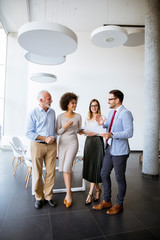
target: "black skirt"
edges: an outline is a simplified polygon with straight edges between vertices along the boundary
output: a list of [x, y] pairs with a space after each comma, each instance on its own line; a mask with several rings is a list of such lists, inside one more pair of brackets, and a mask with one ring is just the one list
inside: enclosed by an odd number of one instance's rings
[[103, 161], [104, 155], [104, 145], [103, 138], [99, 136], [95, 136], [91, 137], [87, 137], [85, 143], [84, 150], [84, 154], [83, 173], [83, 178], [88, 181], [94, 183], [101, 183], [102, 181], [100, 175], [100, 173]]

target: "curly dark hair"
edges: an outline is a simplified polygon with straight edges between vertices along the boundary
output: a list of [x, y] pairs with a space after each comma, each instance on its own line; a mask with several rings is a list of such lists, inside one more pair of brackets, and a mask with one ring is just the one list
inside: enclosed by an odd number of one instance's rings
[[63, 94], [60, 100], [60, 105], [61, 109], [65, 111], [68, 110], [68, 105], [73, 99], [76, 100], [77, 103], [78, 97], [76, 94], [70, 92], [66, 92], [68, 93]]

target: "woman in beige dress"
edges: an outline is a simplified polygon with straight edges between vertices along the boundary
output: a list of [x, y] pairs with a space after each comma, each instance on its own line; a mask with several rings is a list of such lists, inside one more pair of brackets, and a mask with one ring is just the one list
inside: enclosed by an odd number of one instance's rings
[[62, 171], [67, 192], [64, 201], [64, 203], [68, 209], [72, 204], [72, 194], [71, 190], [72, 176], [72, 169], [73, 163], [77, 153], [79, 145], [78, 146], [78, 142], [77, 133], [73, 131], [77, 130], [75, 129], [81, 128], [82, 121], [81, 116], [80, 114], [76, 113], [75, 112], [77, 104], [77, 100], [78, 98], [74, 93], [70, 93], [68, 92], [63, 95], [60, 100], [60, 104], [61, 108], [65, 112], [61, 114], [57, 117], [57, 135], [61, 135], [60, 136], [58, 147], [59, 170], [60, 171]]

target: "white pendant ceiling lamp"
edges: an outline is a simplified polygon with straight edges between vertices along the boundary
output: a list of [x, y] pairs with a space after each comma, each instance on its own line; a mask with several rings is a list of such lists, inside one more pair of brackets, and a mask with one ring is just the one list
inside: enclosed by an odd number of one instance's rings
[[95, 45], [99, 47], [106, 48], [118, 47], [118, 46], [122, 45], [127, 41], [128, 37], [127, 31], [122, 27], [110, 25], [106, 25], [108, 26], [103, 26], [94, 30], [91, 35], [91, 42]]
[[20, 27], [18, 34], [18, 41], [22, 48], [29, 52], [40, 55], [48, 57], [60, 57], [65, 56], [74, 52], [77, 48], [77, 42], [78, 42], [76, 34], [70, 29], [61, 24], [49, 22], [28, 22]]
[[56, 82], [57, 81], [57, 77], [55, 75], [46, 73], [33, 73], [30, 77], [31, 80], [37, 82], [43, 83], [47, 83]]
[[133, 29], [129, 29], [128, 32], [128, 39], [124, 44], [124, 46], [133, 47], [140, 46], [138, 45], [143, 45], [144, 43], [144, 29], [139, 29], [131, 28]]
[[66, 61], [66, 57], [64, 56], [60, 57], [56, 57], [44, 56], [29, 52], [28, 52], [26, 53], [25, 54], [25, 58], [29, 61], [36, 64], [45, 65], [56, 65], [64, 63]]

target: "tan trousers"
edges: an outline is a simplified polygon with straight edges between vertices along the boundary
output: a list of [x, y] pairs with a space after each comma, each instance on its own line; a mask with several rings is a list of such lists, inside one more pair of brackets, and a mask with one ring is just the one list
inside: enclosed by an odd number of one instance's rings
[[[44, 144], [36, 142], [31, 142], [31, 154], [33, 167], [34, 181], [35, 185], [34, 183], [35, 196], [36, 200], [42, 200], [44, 196], [45, 200], [52, 200], [54, 182], [55, 180], [55, 170], [57, 151], [57, 143], [55, 142], [52, 144]], [[45, 179], [44, 190], [44, 194], [43, 191], [42, 174], [43, 162], [44, 161], [46, 169]]]

